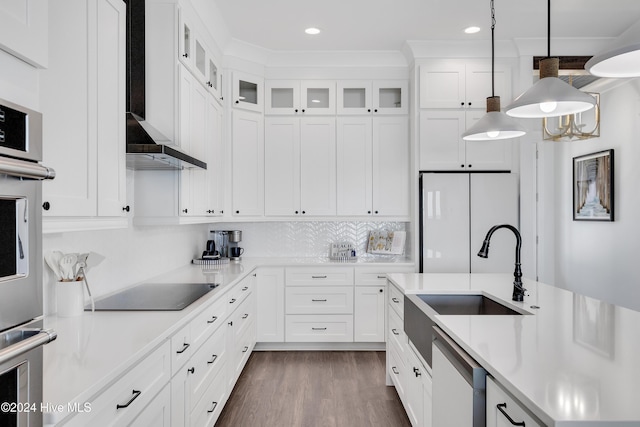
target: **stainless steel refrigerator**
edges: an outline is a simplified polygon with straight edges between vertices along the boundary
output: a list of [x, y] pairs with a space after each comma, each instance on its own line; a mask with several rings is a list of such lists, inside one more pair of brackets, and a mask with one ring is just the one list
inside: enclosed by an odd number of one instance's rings
[[495, 224], [510, 224], [519, 229], [519, 207], [518, 176], [510, 173], [485, 173], [421, 172], [420, 180], [420, 272], [429, 273], [512, 273], [514, 269], [516, 240], [513, 234], [507, 230], [500, 230], [493, 235], [489, 257], [485, 260], [476, 255], [488, 230]]

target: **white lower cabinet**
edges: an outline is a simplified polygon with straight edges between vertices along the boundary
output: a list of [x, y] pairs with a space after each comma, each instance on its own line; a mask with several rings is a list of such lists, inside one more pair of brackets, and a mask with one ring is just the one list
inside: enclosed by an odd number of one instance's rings
[[354, 342], [385, 342], [385, 315], [386, 297], [385, 286], [365, 286], [359, 287], [355, 286], [354, 311]]
[[518, 425], [530, 427], [541, 427], [545, 425], [526, 409], [526, 407], [505, 390], [491, 377], [487, 375], [486, 386], [486, 427], [505, 427], [514, 425]]
[[162, 390], [145, 409], [144, 408], [140, 414], [131, 424], [131, 426], [142, 426], [165, 427], [169, 427], [172, 425], [171, 414], [171, 388], [170, 384], [166, 384]]
[[406, 366], [405, 371], [407, 375], [403, 378], [406, 380], [405, 389], [405, 398], [404, 402], [406, 410], [410, 420], [414, 426], [430, 427], [432, 425], [431, 406], [432, 379], [424, 364], [416, 354], [411, 344], [406, 354]]
[[285, 297], [285, 289], [284, 268], [259, 268], [256, 273], [256, 284], [257, 328], [257, 342], [284, 342], [285, 337], [284, 330], [284, 323], [285, 313], [284, 309]]
[[79, 413], [70, 419], [66, 426], [97, 426], [130, 425], [135, 418], [142, 414], [148, 404], [152, 403], [154, 399], [170, 380], [170, 345], [168, 340], [141, 361], [115, 383], [87, 402], [91, 404], [92, 411]]

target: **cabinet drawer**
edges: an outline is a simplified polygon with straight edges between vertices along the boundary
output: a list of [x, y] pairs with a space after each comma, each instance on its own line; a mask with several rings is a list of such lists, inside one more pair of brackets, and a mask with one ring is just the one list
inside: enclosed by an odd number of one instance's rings
[[233, 323], [233, 329], [235, 336], [236, 340], [241, 336], [250, 325], [253, 321], [255, 316], [255, 311], [252, 306], [253, 304], [253, 297], [249, 297], [243, 301], [230, 318]]
[[399, 316], [401, 320], [404, 320], [404, 294], [394, 285], [390, 281], [388, 286], [389, 292], [388, 291], [389, 299], [389, 305]]
[[109, 425], [128, 425], [147, 406], [169, 381], [171, 372], [170, 361], [170, 344], [168, 340], [121, 377], [117, 382], [90, 401], [92, 410], [91, 412], [80, 413], [71, 419], [67, 426], [82, 426], [102, 424]]
[[[226, 328], [219, 328], [211, 337], [200, 349], [196, 352], [187, 366], [193, 370], [191, 381], [191, 393], [190, 402], [195, 405], [224, 364], [226, 355]], [[188, 411], [194, 408], [187, 408]]]
[[389, 374], [400, 398], [404, 403], [405, 399], [405, 382], [404, 378], [405, 372], [405, 367], [404, 358], [398, 355], [392, 347], [391, 350], [387, 352]]
[[230, 359], [234, 365], [236, 379], [239, 376], [250, 355], [255, 345], [255, 322], [250, 322], [236, 341], [235, 351], [230, 358]]
[[247, 277], [234, 286], [227, 294], [227, 301], [230, 308], [229, 312], [233, 311], [247, 296], [253, 292], [254, 275], [252, 275]]
[[220, 369], [215, 377], [207, 385], [208, 387], [194, 407], [190, 415], [191, 426], [213, 426], [222, 410], [227, 397], [225, 374], [226, 370], [223, 365], [223, 369]]
[[353, 315], [286, 315], [286, 342], [353, 342]]
[[344, 286], [324, 287], [311, 286], [307, 287], [286, 287], [286, 314], [353, 314], [353, 305], [354, 291], [353, 286]]
[[403, 358], [408, 344], [406, 335], [403, 328], [404, 327], [403, 322], [398, 315], [394, 310], [389, 310], [388, 318], [389, 320], [388, 324], [387, 337], [387, 341], [390, 346], [394, 347], [400, 357], [401, 355]]
[[492, 377], [487, 376], [486, 383], [486, 413], [487, 427], [507, 425], [511, 425], [507, 417], [508, 416], [516, 422], [529, 427], [541, 427], [545, 425], [535, 417], [528, 409], [524, 408], [520, 402], [516, 400], [506, 391], [502, 387], [498, 385]]
[[188, 324], [172, 336], [170, 341], [171, 343], [171, 375], [173, 376], [189, 359], [193, 353], [195, 347], [192, 342], [190, 325]]
[[355, 286], [382, 286], [386, 285], [387, 281], [386, 275], [389, 273], [408, 273], [413, 272], [413, 268], [399, 267], [386, 267], [382, 268], [376, 267], [375, 268], [369, 267], [355, 267]]
[[198, 349], [199, 346], [206, 341], [209, 336], [222, 324], [227, 313], [227, 306], [229, 305], [225, 298], [221, 298], [206, 308], [190, 322], [191, 334], [194, 350]]
[[336, 267], [331, 267], [319, 269], [315, 267], [306, 268], [301, 267], [297, 268], [286, 268], [286, 286], [352, 286], [354, 282], [354, 273], [353, 268], [346, 267], [342, 268]]

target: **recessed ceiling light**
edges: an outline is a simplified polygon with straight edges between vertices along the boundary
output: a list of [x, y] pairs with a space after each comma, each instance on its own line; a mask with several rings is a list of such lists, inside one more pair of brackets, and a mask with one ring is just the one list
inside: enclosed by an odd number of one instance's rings
[[466, 28], [465, 27], [464, 32], [467, 34], [472, 34], [477, 33], [480, 31], [480, 27], [475, 26], [471, 26]]
[[320, 33], [321, 32], [320, 29], [312, 27], [305, 29], [305, 33], [311, 35], [316, 35]]

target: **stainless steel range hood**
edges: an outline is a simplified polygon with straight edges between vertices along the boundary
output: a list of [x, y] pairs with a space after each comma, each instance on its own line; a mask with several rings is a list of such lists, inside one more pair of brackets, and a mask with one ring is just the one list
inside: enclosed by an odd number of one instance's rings
[[165, 136], [144, 119], [145, 115], [145, 1], [127, 0], [127, 46], [126, 50], [127, 82], [126, 144], [127, 162], [127, 168], [141, 170], [178, 170], [188, 168], [196, 168], [207, 169], [206, 163], [181, 151], [178, 145]]

